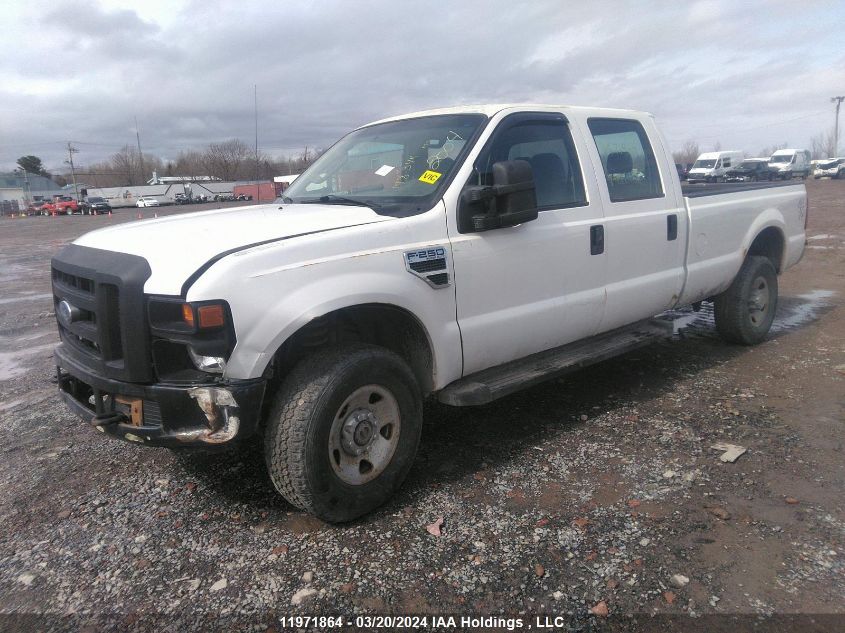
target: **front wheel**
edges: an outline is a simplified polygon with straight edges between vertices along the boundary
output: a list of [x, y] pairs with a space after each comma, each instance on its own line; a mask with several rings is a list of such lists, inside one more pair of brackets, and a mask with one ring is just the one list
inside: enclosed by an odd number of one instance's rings
[[384, 348], [363, 344], [346, 344], [317, 352], [301, 361], [283, 381], [267, 421], [264, 436], [265, 461], [274, 487], [292, 504], [328, 522], [350, 521], [380, 506], [399, 488], [413, 464], [420, 438], [422, 422], [422, 397], [413, 373], [400, 357]]
[[768, 258], [760, 256], [748, 256], [744, 262], [739, 272], [729, 288], [715, 298], [714, 313], [717, 330], [722, 338], [729, 342], [747, 345], [757, 344], [765, 340], [774, 318], [778, 300], [778, 283], [776, 270]]

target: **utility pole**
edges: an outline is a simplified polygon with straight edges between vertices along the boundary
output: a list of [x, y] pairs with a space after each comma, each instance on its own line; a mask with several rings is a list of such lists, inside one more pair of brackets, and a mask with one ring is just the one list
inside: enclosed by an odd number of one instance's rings
[[73, 159], [73, 154], [77, 153], [80, 151], [73, 147], [71, 142], [69, 141], [67, 145], [67, 149], [69, 156], [69, 160], [65, 162], [68, 162], [71, 168], [75, 194], [76, 200], [79, 201], [79, 197]]
[[255, 201], [257, 202], [260, 197], [259, 185], [258, 181], [259, 167], [258, 140], [258, 124], [257, 101], [257, 83], [254, 86], [254, 102], [255, 124], [255, 168], [254, 172], [256, 187]]
[[20, 171], [23, 175], [25, 183], [24, 188], [24, 202], [28, 207], [31, 202], [31, 189], [30, 184], [28, 178], [28, 173], [23, 167], [19, 170], [15, 170], [16, 173]]
[[841, 104], [844, 99], [845, 101], [845, 96], [837, 96], [831, 98], [831, 102], [835, 102], [836, 104], [835, 124], [834, 139], [834, 155], [830, 158], [835, 158], [839, 156], [838, 148], [839, 144], [839, 113]]
[[141, 174], [142, 184], [146, 184], [145, 175], [145, 170], [143, 156], [141, 148], [137, 116], [135, 116], [136, 136], [139, 158]]

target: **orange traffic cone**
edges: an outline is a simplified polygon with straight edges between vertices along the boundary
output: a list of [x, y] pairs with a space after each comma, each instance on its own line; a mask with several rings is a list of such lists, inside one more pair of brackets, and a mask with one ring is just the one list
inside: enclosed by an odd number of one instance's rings
[[142, 213], [139, 211], [137, 215], [137, 219], [143, 219]]
[[158, 218], [157, 212], [154, 212], [154, 218]]
[[111, 217], [112, 217], [112, 213], [111, 208], [108, 213], [108, 216]]

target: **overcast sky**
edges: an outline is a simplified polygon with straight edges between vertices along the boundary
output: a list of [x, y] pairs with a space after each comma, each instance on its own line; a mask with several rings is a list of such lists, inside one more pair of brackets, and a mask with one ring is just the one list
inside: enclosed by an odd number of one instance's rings
[[275, 155], [300, 151], [303, 146], [325, 146], [352, 128], [383, 116], [432, 107], [484, 102], [543, 102], [642, 109], [654, 113], [674, 150], [692, 138], [706, 151], [718, 141], [723, 149], [740, 149], [755, 155], [761, 148], [787, 142], [793, 147], [808, 147], [811, 137], [831, 130], [835, 114], [829, 97], [845, 93], [845, 2], [805, 0], [627, 2], [531, 0], [427, 2], [420, 0], [229, 2], [210, 0], [147, 0], [135, 3], [116, 0], [33, 0], [4, 2], [0, 58], [0, 170], [11, 169], [19, 155], [38, 154], [50, 170], [64, 170], [64, 145], [71, 139], [80, 150], [74, 160], [83, 165], [100, 160], [134, 141], [137, 116], [143, 150], [168, 159], [183, 150], [238, 136], [252, 146], [254, 135], [253, 85], [258, 84], [259, 148]]

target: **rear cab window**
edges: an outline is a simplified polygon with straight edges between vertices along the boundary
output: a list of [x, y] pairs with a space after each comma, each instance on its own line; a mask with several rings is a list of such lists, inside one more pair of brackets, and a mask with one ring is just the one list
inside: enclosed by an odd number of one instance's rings
[[636, 120], [605, 118], [590, 118], [587, 122], [601, 160], [611, 202], [620, 202], [663, 197], [665, 195], [655, 157], [646, 133], [641, 124]]

